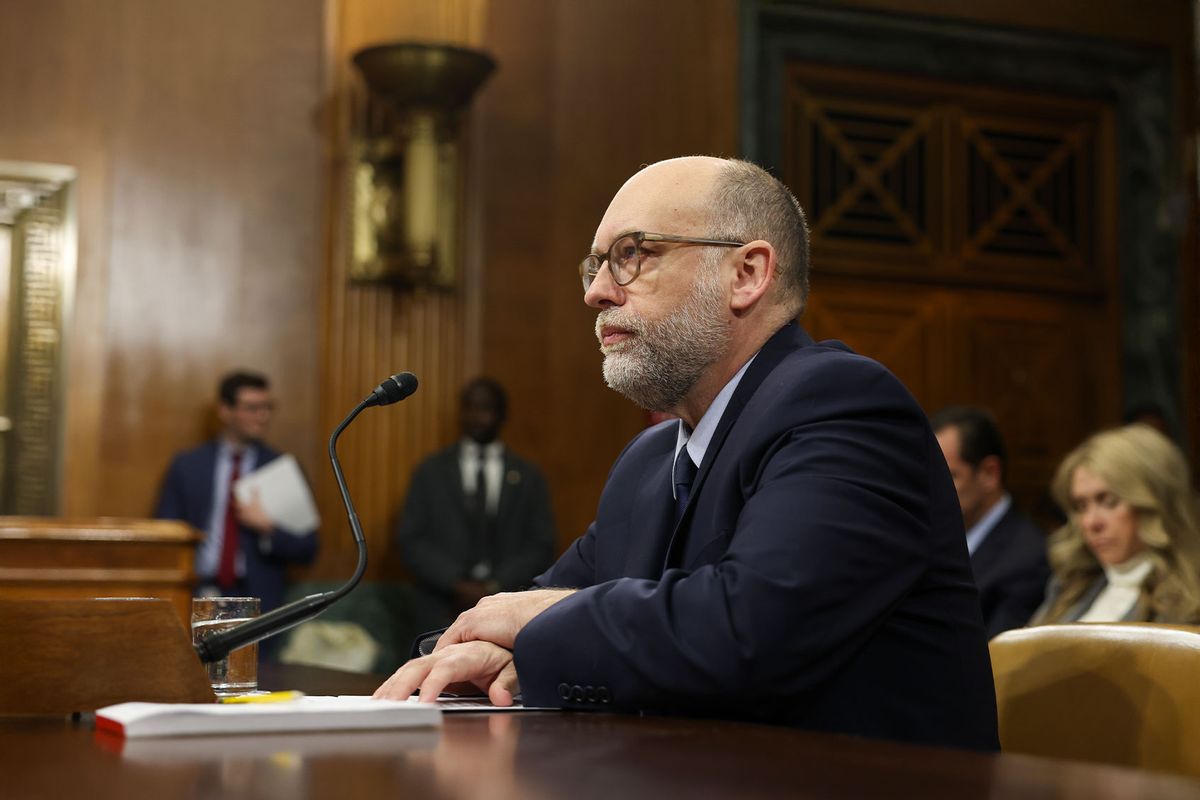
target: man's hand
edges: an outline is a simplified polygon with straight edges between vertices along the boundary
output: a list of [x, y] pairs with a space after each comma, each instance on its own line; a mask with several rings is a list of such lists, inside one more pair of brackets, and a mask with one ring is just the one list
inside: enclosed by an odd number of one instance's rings
[[555, 589], [543, 589], [509, 593], [501, 593], [482, 598], [476, 606], [460, 614], [454, 623], [441, 635], [434, 652], [462, 642], [479, 641], [490, 642], [508, 650], [513, 648], [516, 637], [528, 622], [551, 606], [573, 594], [575, 590]]
[[257, 490], [255, 490], [249, 502], [245, 503], [238, 502], [234, 499], [236, 512], [238, 519], [241, 524], [254, 530], [261, 536], [268, 536], [272, 534], [274, 529], [274, 524], [263, 507]]
[[377, 699], [405, 700], [419, 688], [421, 702], [435, 702], [439, 694], [448, 688], [453, 691], [467, 685], [485, 691], [494, 706], [509, 706], [513, 704], [513, 696], [519, 692], [519, 684], [511, 652], [488, 642], [473, 641], [443, 648], [431, 655], [411, 660], [394, 673], [373, 695]]

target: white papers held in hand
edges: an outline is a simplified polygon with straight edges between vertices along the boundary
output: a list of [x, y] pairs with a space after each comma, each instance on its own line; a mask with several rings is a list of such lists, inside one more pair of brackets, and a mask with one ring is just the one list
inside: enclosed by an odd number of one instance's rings
[[239, 503], [251, 503], [256, 493], [266, 514], [278, 528], [295, 535], [309, 534], [319, 528], [319, 517], [311, 491], [295, 458], [291, 454], [286, 454], [241, 478], [234, 484], [234, 492]]

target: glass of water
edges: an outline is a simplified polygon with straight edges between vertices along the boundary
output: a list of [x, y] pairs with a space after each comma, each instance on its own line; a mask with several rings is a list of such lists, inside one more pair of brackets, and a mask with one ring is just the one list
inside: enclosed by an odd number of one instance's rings
[[[204, 597], [192, 599], [191, 627], [194, 644], [213, 634], [226, 630], [259, 615], [260, 600], [253, 597]], [[249, 693], [257, 691], [257, 672], [258, 650], [257, 642], [234, 650], [224, 658], [206, 665], [210, 682], [217, 697], [223, 697]]]

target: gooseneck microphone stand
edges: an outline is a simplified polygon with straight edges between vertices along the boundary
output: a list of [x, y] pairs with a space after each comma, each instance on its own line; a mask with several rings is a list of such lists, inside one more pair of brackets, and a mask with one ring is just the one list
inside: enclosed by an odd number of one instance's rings
[[280, 633], [316, 616], [353, 590], [365, 573], [367, 562], [367, 547], [359, 519], [350, 496], [336, 452], [336, 441], [343, 431], [366, 407], [388, 405], [404, 399], [417, 390], [418, 380], [412, 373], [404, 372], [384, 380], [368, 397], [358, 404], [335, 429], [329, 439], [328, 452], [357, 548], [358, 557], [355, 571], [350, 579], [338, 589], [305, 597], [224, 631], [209, 636], [196, 643], [194, 647], [202, 663], [211, 663], [226, 657], [231, 651]]

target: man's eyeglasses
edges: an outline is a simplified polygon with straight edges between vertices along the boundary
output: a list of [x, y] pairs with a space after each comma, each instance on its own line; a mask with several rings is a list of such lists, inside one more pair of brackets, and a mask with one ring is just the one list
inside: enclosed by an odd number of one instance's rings
[[234, 407], [238, 411], [250, 413], [262, 413], [275, 411], [275, 405], [273, 401], [263, 401], [259, 402], [238, 402]]
[[617, 285], [624, 286], [634, 281], [640, 273], [642, 260], [646, 253], [643, 247], [643, 242], [659, 242], [688, 245], [726, 247], [735, 247], [744, 246], [744, 242], [677, 236], [645, 232], [632, 232], [623, 235], [616, 240], [606, 255], [590, 254], [580, 262], [579, 270], [584, 290], [588, 290], [598, 274], [603, 264], [607, 261], [612, 278]]

